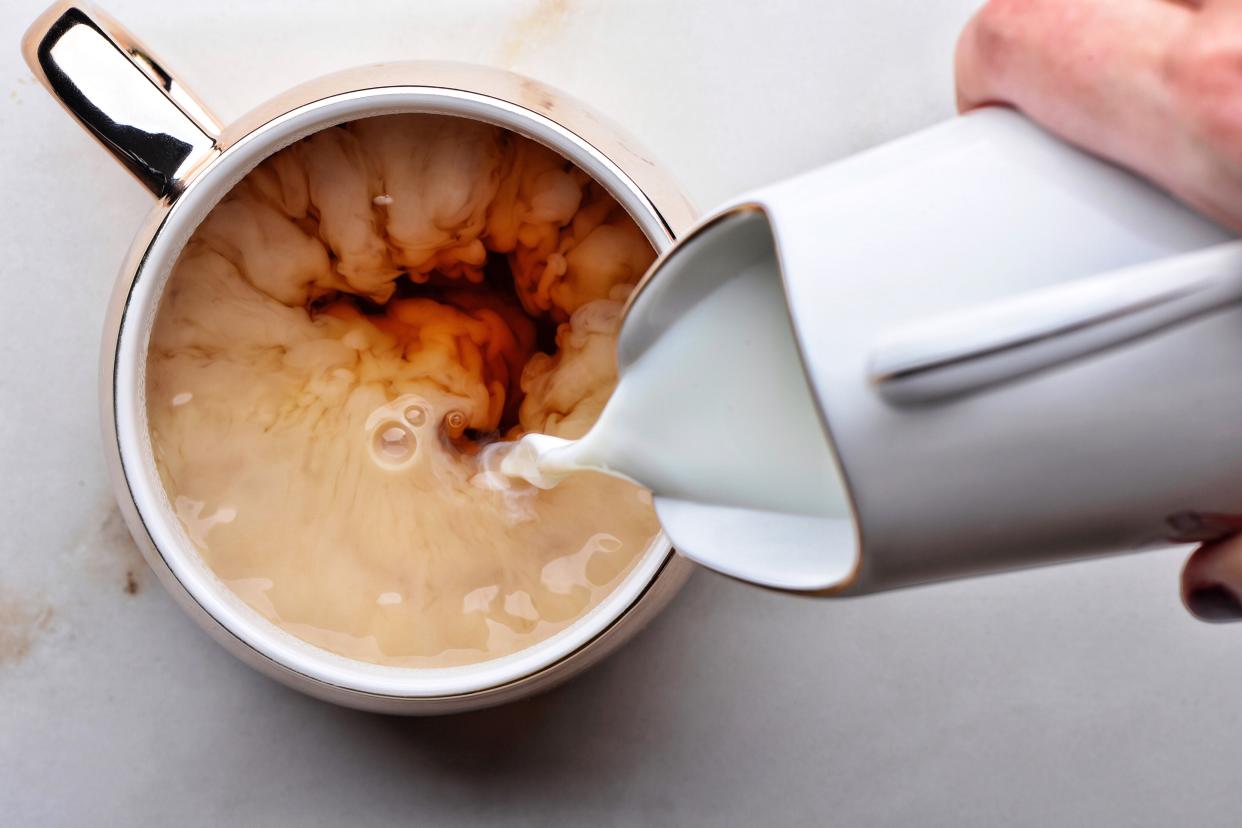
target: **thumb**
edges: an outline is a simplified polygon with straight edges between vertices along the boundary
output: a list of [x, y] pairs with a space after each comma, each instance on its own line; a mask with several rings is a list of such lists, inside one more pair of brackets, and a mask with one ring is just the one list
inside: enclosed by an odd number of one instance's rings
[[1242, 621], [1242, 534], [1225, 540], [1200, 547], [1189, 558], [1182, 572], [1182, 597], [1184, 605], [1198, 619], [1210, 622]]

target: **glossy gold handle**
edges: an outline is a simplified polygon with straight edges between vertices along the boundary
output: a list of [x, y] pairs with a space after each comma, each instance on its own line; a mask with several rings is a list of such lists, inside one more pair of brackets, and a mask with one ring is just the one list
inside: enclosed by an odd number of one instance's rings
[[189, 177], [218, 153], [217, 138], [221, 127], [196, 98], [175, 80], [139, 41], [104, 13], [82, 3], [55, 3], [34, 22], [22, 40], [25, 59], [38, 79], [80, 123], [157, 196], [172, 198], [183, 188]]

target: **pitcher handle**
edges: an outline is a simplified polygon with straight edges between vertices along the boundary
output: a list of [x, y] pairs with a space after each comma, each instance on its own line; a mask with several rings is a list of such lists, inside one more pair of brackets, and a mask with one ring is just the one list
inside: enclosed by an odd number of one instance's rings
[[871, 382], [888, 402], [901, 405], [928, 403], [967, 394], [995, 384], [1059, 365], [1159, 331], [1242, 301], [1242, 241], [1232, 241], [1199, 251], [1070, 282], [977, 308], [949, 314], [899, 330], [881, 341], [872, 352], [869, 368]]
[[83, 3], [63, 2], [53, 5], [34, 22], [23, 38], [23, 55], [37, 78], [98, 141], [159, 198], [173, 198], [181, 191], [190, 176], [218, 154], [219, 123], [194, 96], [171, 75], [149, 50], [106, 14]]

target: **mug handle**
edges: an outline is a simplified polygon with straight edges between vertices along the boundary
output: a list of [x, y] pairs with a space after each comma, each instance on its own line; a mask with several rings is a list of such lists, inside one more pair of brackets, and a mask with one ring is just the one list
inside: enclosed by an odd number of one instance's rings
[[177, 82], [152, 53], [107, 14], [82, 3], [60, 2], [50, 7], [30, 26], [23, 39], [23, 56], [37, 78], [82, 125], [157, 197], [175, 199], [191, 176], [219, 153], [220, 124], [187, 89]]

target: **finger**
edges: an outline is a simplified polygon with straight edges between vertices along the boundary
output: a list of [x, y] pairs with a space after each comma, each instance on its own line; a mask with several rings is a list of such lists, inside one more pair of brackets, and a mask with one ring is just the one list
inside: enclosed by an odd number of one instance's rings
[[[1042, 107], [1070, 98], [1087, 98], [1115, 110], [1119, 108], [1111, 93], [1124, 86], [1142, 88], [1139, 75], [1163, 75], [1167, 55], [1199, 13], [1197, 5], [1166, 0], [991, 0], [968, 23], [959, 39], [957, 51], [957, 78], [962, 109], [989, 103], [1029, 103]], [[1233, 6], [1237, 0], [1226, 0], [1225, 6]]]
[[960, 106], [966, 109], [988, 103], [1008, 103], [1066, 140], [1130, 168], [1219, 218], [1227, 211], [1205, 203], [1219, 177], [1202, 170], [1206, 151], [1184, 113], [1184, 92], [1171, 71], [1203, 10], [1168, 0], [993, 0], [966, 27], [958, 47], [958, 94]]
[[1175, 115], [1167, 69], [1169, 58], [1200, 12], [1190, 6], [1165, 0], [993, 0], [968, 24], [959, 42], [957, 56], [958, 98], [963, 110], [993, 102], [1013, 105], [1062, 137], [1159, 180], [1168, 177], [1165, 166], [1185, 154], [1185, 137]]
[[1182, 572], [1182, 599], [1187, 609], [1200, 620], [1212, 622], [1242, 621], [1242, 535], [1234, 538], [1204, 546], [1194, 552], [1188, 560]]
[[1204, 0], [1198, 4], [1159, 0], [993, 0], [970, 22], [958, 45], [959, 102], [963, 109], [988, 103], [1009, 103], [1069, 141], [1136, 171], [1216, 220], [1242, 231], [1242, 30], [1242, 3], [1237, 0]]

